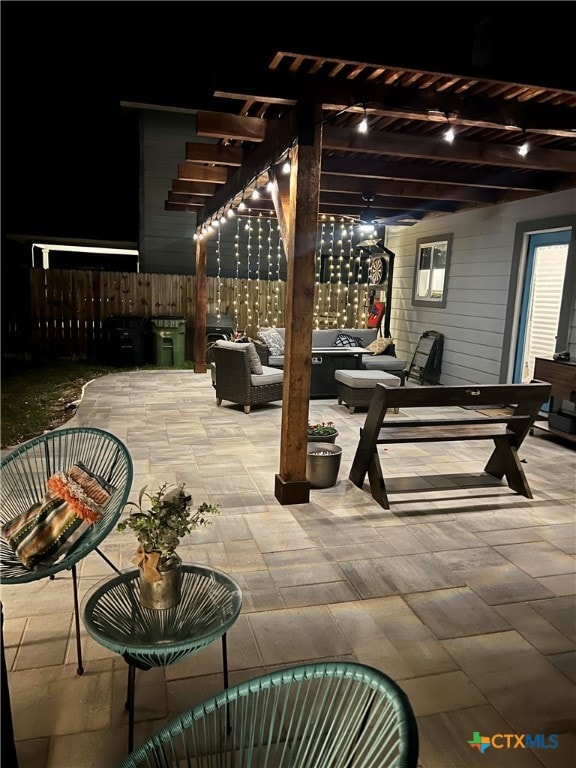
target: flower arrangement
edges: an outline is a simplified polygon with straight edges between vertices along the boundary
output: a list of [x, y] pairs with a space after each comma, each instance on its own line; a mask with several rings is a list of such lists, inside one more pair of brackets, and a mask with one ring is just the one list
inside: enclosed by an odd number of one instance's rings
[[[169, 490], [168, 483], [163, 483], [154, 494], [147, 493], [147, 485], [140, 490], [138, 502], [127, 502], [126, 507], [135, 507], [127, 518], [118, 523], [117, 530], [121, 532], [129, 528], [135, 532], [139, 543], [138, 549], [133, 562], [144, 569], [156, 571], [159, 565], [166, 565], [175, 555], [175, 551], [182, 537], [199, 527], [211, 524], [208, 515], [220, 514], [220, 505], [211, 505], [205, 502], [198, 506], [195, 510], [190, 506], [191, 496], [186, 493], [184, 482], [173, 490]], [[144, 499], [148, 499], [150, 508], [143, 509]]]
[[333, 435], [337, 434], [337, 430], [334, 425], [334, 422], [330, 421], [326, 422], [321, 422], [314, 424], [308, 423], [307, 432], [309, 436], [326, 436]]

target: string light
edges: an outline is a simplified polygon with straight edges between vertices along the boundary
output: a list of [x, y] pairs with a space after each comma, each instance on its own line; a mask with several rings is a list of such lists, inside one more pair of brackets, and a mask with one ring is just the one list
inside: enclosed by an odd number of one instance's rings
[[321, 286], [322, 256], [324, 250], [325, 236], [325, 222], [322, 221], [318, 248], [316, 262], [315, 298], [316, 299], [314, 315], [316, 319], [316, 328], [320, 328], [320, 319], [319, 306], [321, 290]]
[[525, 141], [518, 148], [518, 154], [523, 157], [526, 157], [530, 150], [530, 146], [529, 142]]
[[240, 287], [240, 225], [241, 217], [238, 217], [235, 238], [235, 242], [234, 246], [236, 262], [236, 278], [234, 288], [234, 319], [235, 331], [239, 334], [239, 303], [240, 299], [239, 295]]
[[337, 274], [335, 271], [334, 256], [335, 230], [334, 220], [332, 220], [330, 227], [329, 254], [329, 271], [330, 293], [329, 299], [330, 303], [330, 308], [332, 312], [332, 325], [337, 325], [338, 321], [337, 317], [338, 313], [338, 292], [337, 285], [338, 281]]
[[364, 114], [363, 118], [359, 124], [358, 127], [358, 132], [365, 134], [369, 133], [368, 132], [368, 124], [366, 108], [364, 105]]
[[218, 227], [217, 232], [216, 252], [217, 268], [217, 318], [220, 319], [221, 315], [221, 229], [222, 228]]
[[282, 168], [282, 173], [286, 175], [290, 173], [291, 168], [291, 164], [288, 160], [283, 163]]
[[251, 324], [252, 317], [251, 306], [249, 300], [249, 294], [250, 274], [252, 250], [252, 230], [250, 214], [252, 209], [248, 208], [248, 217], [246, 227], [248, 232], [247, 253], [247, 273], [246, 292], [245, 296], [246, 298], [247, 320], [247, 326]]
[[257, 250], [257, 259], [256, 266], [257, 272], [256, 283], [255, 306], [255, 316], [254, 320], [256, 328], [259, 329], [260, 323], [260, 299], [261, 289], [260, 276], [261, 266], [262, 244], [262, 213], [260, 212], [258, 216], [258, 232], [257, 237], [258, 241]]
[[448, 126], [448, 127], [444, 134], [444, 138], [448, 143], [452, 143], [455, 139], [455, 134], [456, 136], [454, 129], [450, 124], [448, 115], [446, 113], [446, 118]]
[[276, 276], [275, 297], [275, 321], [274, 326], [278, 325], [281, 312], [279, 304], [280, 276], [280, 270], [282, 254], [282, 243], [280, 229], [277, 222], [276, 229], [278, 239], [277, 250]]
[[267, 241], [267, 271], [266, 294], [266, 303], [265, 324], [268, 328], [270, 326], [271, 312], [271, 301], [270, 294], [273, 289], [272, 280], [273, 282], [272, 263], [272, 230], [271, 221], [269, 218], [267, 221], [268, 234]]

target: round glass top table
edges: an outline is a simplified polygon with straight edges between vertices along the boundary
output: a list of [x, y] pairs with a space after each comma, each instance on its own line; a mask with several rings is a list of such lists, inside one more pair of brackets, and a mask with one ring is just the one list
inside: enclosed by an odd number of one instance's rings
[[177, 663], [221, 638], [223, 659], [224, 687], [228, 688], [228, 672], [226, 634], [239, 615], [242, 603], [241, 589], [232, 577], [218, 569], [196, 564], [182, 564], [181, 600], [177, 606], [163, 610], [148, 609], [141, 605], [139, 596], [140, 574], [136, 567], [97, 583], [85, 596], [82, 602], [82, 618], [88, 634], [101, 645], [121, 655], [128, 664], [128, 689], [126, 707], [129, 712], [129, 727], [128, 750], [133, 750], [135, 668], [146, 669]]

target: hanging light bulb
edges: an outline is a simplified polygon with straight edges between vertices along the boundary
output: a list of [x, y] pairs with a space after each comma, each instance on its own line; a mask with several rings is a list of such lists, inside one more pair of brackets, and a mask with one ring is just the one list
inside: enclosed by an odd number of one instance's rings
[[455, 138], [455, 132], [452, 126], [449, 126], [447, 130], [446, 130], [444, 134], [444, 139], [448, 142], [452, 144]]
[[363, 118], [359, 124], [358, 127], [358, 132], [365, 134], [368, 133], [368, 123], [367, 116], [366, 107], [364, 107], [364, 114]]
[[252, 193], [251, 198], [254, 199], [258, 199], [260, 198], [260, 194], [259, 190], [255, 187]]
[[530, 150], [530, 146], [528, 142], [526, 140], [523, 144], [518, 147], [518, 154], [523, 157], [526, 157]]
[[289, 174], [291, 169], [290, 161], [286, 160], [283, 165], [282, 168], [282, 173], [285, 174]]
[[229, 209], [228, 207], [227, 216], [229, 218], [234, 218], [235, 214], [235, 213], [232, 207], [230, 207]]

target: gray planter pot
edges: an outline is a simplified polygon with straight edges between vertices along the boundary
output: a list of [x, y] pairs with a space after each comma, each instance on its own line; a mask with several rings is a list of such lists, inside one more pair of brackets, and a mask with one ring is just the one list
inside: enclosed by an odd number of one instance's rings
[[338, 434], [337, 430], [334, 434], [330, 435], [308, 435], [307, 439], [309, 443], [310, 442], [318, 442], [331, 443], [335, 443], [336, 438]]
[[326, 488], [334, 486], [337, 482], [339, 469], [341, 464], [342, 448], [332, 443], [326, 442], [315, 442], [313, 441], [308, 443], [307, 450], [306, 473], [307, 478], [313, 488]]
[[165, 610], [174, 607], [179, 604], [181, 597], [181, 584], [182, 578], [181, 567], [181, 560], [177, 555], [173, 555], [171, 560], [167, 563], [159, 566], [158, 569], [162, 577], [159, 581], [152, 582], [145, 580], [140, 571], [140, 602], [143, 607], [155, 610]]

